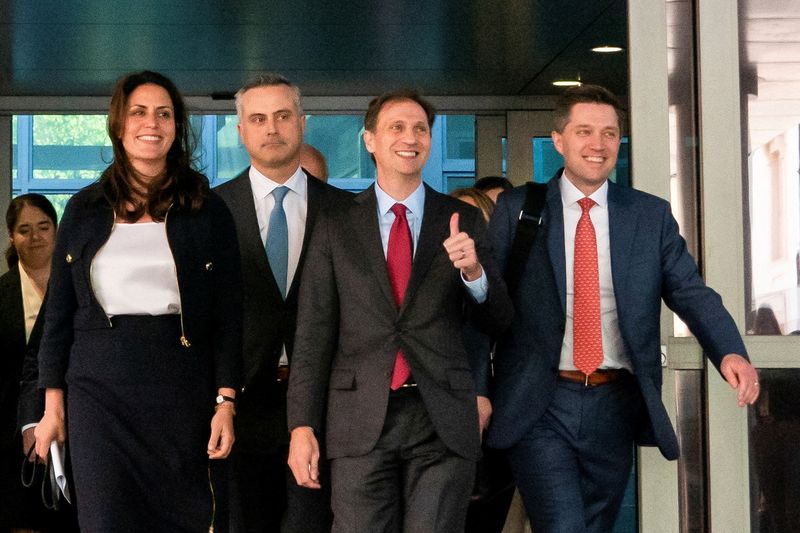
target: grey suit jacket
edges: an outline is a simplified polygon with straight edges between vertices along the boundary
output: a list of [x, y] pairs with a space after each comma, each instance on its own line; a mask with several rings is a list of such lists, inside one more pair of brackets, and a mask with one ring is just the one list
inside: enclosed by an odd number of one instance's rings
[[[507, 326], [513, 313], [507, 293], [483, 238], [485, 225], [477, 209], [426, 187], [424, 214], [406, 295], [399, 311], [395, 306], [380, 237], [374, 186], [369, 188], [345, 208], [325, 212], [319, 220], [310, 245], [300, 295], [300, 310], [287, 408], [289, 428], [308, 425], [317, 430], [325, 425], [328, 457], [359, 456], [373, 449], [383, 429], [396, 350], [402, 348], [435, 429], [446, 446], [463, 457], [476, 459], [480, 452], [475, 383], [461, 333], [468, 315], [487, 329], [500, 330]], [[453, 212], [460, 212], [461, 227], [475, 238], [478, 253], [489, 280], [488, 299], [479, 306], [469, 295], [458, 270], [453, 267], [442, 244], [449, 235], [449, 220]]]

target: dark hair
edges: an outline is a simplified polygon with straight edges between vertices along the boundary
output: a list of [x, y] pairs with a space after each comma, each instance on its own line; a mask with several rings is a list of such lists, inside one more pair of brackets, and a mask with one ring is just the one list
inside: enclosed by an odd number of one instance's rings
[[287, 78], [282, 75], [275, 73], [264, 73], [259, 75], [238, 90], [235, 95], [235, 105], [239, 121], [243, 121], [242, 112], [242, 97], [249, 90], [261, 87], [269, 87], [282, 85], [288, 87], [294, 92], [294, 96], [293, 100], [299, 114], [303, 114], [301, 102], [301, 93], [299, 87], [293, 83]]
[[604, 104], [613, 107], [617, 115], [618, 125], [621, 130], [624, 112], [616, 96], [608, 90], [603, 87], [596, 85], [582, 85], [567, 89], [557, 100], [554, 115], [554, 127], [555, 131], [562, 133], [569, 120], [571, 112], [573, 106], [580, 103], [587, 103]]
[[449, 194], [450, 196], [461, 200], [462, 198], [467, 197], [472, 199], [480, 210], [486, 222], [488, 222], [495, 208], [495, 205], [491, 198], [481, 191], [473, 187], [474, 188], [461, 188], [453, 190]]
[[[161, 221], [172, 203], [195, 211], [201, 207], [209, 189], [207, 178], [191, 169], [195, 141], [194, 134], [189, 126], [187, 109], [179, 92], [173, 82], [160, 73], [149, 71], [143, 71], [126, 75], [119, 79], [112, 95], [108, 118], [108, 133], [113, 147], [114, 159], [110, 167], [102, 176], [100, 180], [104, 193], [113, 206], [115, 212], [129, 222], [137, 220], [146, 212], [156, 221]], [[135, 89], [146, 84], [154, 84], [167, 91], [174, 109], [175, 139], [167, 154], [166, 171], [164, 175], [145, 183], [130, 163], [122, 141], [127, 114], [128, 99]], [[142, 189], [146, 190], [146, 200], [141, 200]], [[128, 209], [129, 204], [134, 206], [133, 210]]]
[[477, 190], [485, 192], [486, 191], [499, 188], [505, 191], [513, 188], [513, 185], [507, 178], [499, 176], [486, 176], [476, 180], [473, 187]]
[[405, 88], [383, 94], [373, 99], [369, 104], [364, 119], [364, 127], [366, 131], [374, 132], [377, 125], [379, 113], [386, 104], [392, 102], [405, 100], [414, 102], [421, 106], [426, 114], [429, 128], [433, 127], [436, 111], [433, 105], [424, 98], [419, 91], [409, 88]]
[[[28, 193], [16, 197], [11, 201], [6, 214], [6, 223], [9, 236], [12, 235], [16, 226], [20, 215], [24, 207], [29, 206], [34, 207], [42, 211], [51, 221], [55, 229], [57, 226], [57, 214], [51, 202], [44, 195], [33, 193]], [[8, 267], [11, 268], [18, 263], [19, 259], [17, 252], [14, 246], [10, 245], [5, 254]]]

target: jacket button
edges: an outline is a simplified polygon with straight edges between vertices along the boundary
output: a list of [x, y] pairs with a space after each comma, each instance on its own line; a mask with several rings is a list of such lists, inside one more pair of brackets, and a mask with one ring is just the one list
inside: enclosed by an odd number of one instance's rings
[[211, 262], [209, 262], [205, 264], [205, 268], [208, 272], [209, 271], [213, 270], [213, 263]]
[[68, 263], [72, 263], [73, 259], [74, 258], [70, 255], [72, 254], [67, 254], [66, 257], [66, 262]]

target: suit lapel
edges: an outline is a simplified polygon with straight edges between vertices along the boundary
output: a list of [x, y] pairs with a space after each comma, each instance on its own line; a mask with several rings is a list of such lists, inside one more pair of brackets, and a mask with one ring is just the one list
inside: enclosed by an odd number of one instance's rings
[[559, 185], [559, 178], [561, 171], [560, 169], [553, 178], [548, 182], [547, 199], [548, 222], [550, 227], [547, 233], [547, 245], [562, 308], [562, 312], [566, 314], [566, 271], [563, 208]]
[[259, 226], [248, 169], [235, 179], [231, 190], [233, 201], [236, 208], [232, 213], [237, 227], [237, 231], [241, 232], [240, 241], [241, 248], [240, 252], [244, 261], [249, 261], [256, 264], [255, 270], [263, 277], [270, 290], [279, 301], [283, 299], [268, 262], [263, 243], [260, 236]]
[[451, 214], [445, 211], [438, 193], [425, 184], [425, 199], [423, 215], [419, 238], [413, 260], [411, 274], [401, 310], [401, 314], [412, 299], [427, 274], [432, 260], [437, 252], [441, 250], [443, 241], [447, 238], [449, 230], [449, 218]]
[[632, 254], [632, 249], [635, 235], [637, 214], [628, 199], [627, 191], [613, 183], [609, 182], [608, 198], [609, 214], [609, 234], [612, 277], [615, 295], [619, 306], [619, 298], [623, 292]]
[[351, 218], [353, 223], [354, 232], [357, 236], [365, 258], [370, 266], [386, 301], [390, 304], [392, 309], [396, 307], [388, 275], [385, 256], [384, 256], [377, 215], [377, 203], [374, 186], [371, 186], [355, 197], [356, 205], [353, 209]]
[[306, 218], [304, 230], [302, 246], [296, 270], [290, 287], [287, 293], [287, 301], [299, 290], [299, 282], [308, 246], [318, 211], [322, 206], [325, 194], [325, 185], [317, 179], [312, 177], [306, 173], [307, 177], [307, 201]]

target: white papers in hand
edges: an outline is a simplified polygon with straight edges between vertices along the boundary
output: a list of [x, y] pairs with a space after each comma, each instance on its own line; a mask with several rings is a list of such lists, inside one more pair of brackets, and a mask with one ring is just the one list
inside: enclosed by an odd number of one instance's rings
[[51, 442], [50, 451], [53, 471], [59, 488], [67, 502], [71, 503], [71, 498], [67, 478], [65, 474], [64, 461], [65, 451], [63, 445], [59, 445], [55, 440]]

